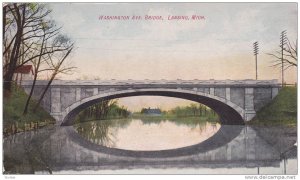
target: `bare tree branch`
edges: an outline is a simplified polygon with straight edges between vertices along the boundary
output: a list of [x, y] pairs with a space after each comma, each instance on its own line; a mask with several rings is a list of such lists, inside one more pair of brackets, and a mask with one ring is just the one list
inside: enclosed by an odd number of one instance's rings
[[[276, 63], [271, 66], [272, 67], [281, 66], [285, 66], [284, 69], [285, 70], [291, 67], [297, 67], [297, 59], [298, 61], [297, 54], [297, 41], [296, 39], [296, 43], [292, 44], [288, 38], [285, 39], [287, 39], [287, 43], [282, 47], [283, 53], [283, 59], [281, 56], [282, 51], [276, 50], [274, 54], [272, 53], [265, 53], [268, 55], [273, 57], [275, 59], [271, 60]], [[280, 47], [281, 49], [281, 44]]]

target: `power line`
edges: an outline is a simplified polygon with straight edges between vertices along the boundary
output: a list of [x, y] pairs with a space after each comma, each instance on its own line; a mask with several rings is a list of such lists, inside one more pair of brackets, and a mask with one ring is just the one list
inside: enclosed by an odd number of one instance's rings
[[284, 52], [283, 54], [284, 48], [285, 43], [286, 45], [286, 39], [287, 41], [286, 36], [286, 30], [285, 30], [281, 32], [280, 42], [281, 52], [281, 61], [282, 65], [281, 70], [282, 84], [282, 88], [284, 84], [284, 65], [283, 58]]
[[258, 46], [258, 42], [256, 41], [257, 42], [253, 43], [254, 51], [255, 60], [256, 64], [255, 62], [256, 66], [255, 64], [256, 68], [256, 81], [258, 79], [258, 75], [257, 62], [257, 55], [259, 50]]

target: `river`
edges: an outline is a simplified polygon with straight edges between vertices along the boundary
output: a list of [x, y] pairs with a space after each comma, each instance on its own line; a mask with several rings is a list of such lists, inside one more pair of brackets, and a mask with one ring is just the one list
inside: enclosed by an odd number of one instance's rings
[[93, 121], [67, 126], [52, 125], [38, 130], [19, 133], [4, 138], [3, 146], [4, 152], [4, 174], [11, 174], [138, 174], [297, 174], [297, 146], [295, 145], [297, 138], [296, 130], [292, 128], [274, 127], [261, 127], [237, 125], [224, 125], [214, 122], [201, 121], [196, 118], [181, 118], [177, 119], [158, 118], [154, 119], [122, 119]]

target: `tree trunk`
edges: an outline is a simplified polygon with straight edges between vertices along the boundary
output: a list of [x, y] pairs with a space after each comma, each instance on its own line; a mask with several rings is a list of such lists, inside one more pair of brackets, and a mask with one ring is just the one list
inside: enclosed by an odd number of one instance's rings
[[51, 77], [51, 78], [48, 83], [46, 87], [38, 101], [38, 102], [34, 108], [34, 112], [36, 111], [45, 95], [52, 82], [55, 78], [56, 76], [59, 72], [59, 70], [61, 66], [65, 60], [71, 52], [73, 48], [69, 49], [69, 50], [63, 58], [58, 64], [55, 68], [54, 66], [54, 71]]
[[27, 99], [25, 107], [23, 113], [23, 115], [26, 115], [28, 111], [28, 108], [30, 100], [32, 96], [34, 90], [37, 77], [39, 68], [40, 66], [43, 50], [45, 38], [45, 32], [44, 32], [41, 48], [40, 53], [40, 57], [39, 55], [38, 61], [36, 65], [35, 71], [34, 78], [30, 93]]
[[4, 40], [5, 36], [5, 32], [6, 18], [6, 7], [7, 5], [3, 7], [3, 36], [2, 40]]
[[23, 115], [26, 115], [28, 111], [28, 109], [29, 103], [33, 93], [37, 77], [37, 73], [36, 75], [35, 73], [33, 82], [30, 92], [30, 94], [29, 94], [24, 108]]
[[17, 18], [16, 19], [17, 25], [17, 29], [16, 38], [14, 44], [13, 49], [11, 54], [7, 72], [4, 76], [4, 90], [9, 91], [10, 93], [11, 89], [12, 82], [14, 71], [15, 71], [18, 60], [19, 53], [20, 49], [21, 41], [23, 33], [23, 29], [25, 14], [25, 5], [23, 8], [23, 13], [22, 11], [23, 19], [16, 4], [14, 4], [14, 6]]
[[55, 77], [55, 75], [52, 75], [52, 76], [47, 85], [39, 99], [37, 104], [35, 106], [33, 112], [37, 112], [36, 111], [40, 104], [45, 95], [51, 84]]

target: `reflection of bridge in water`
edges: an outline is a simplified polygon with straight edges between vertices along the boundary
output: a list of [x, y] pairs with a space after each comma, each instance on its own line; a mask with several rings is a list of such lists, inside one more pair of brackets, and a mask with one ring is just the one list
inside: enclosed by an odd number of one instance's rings
[[281, 159], [280, 152], [257, 135], [256, 131], [250, 127], [238, 126], [222, 126], [222, 128], [211, 138], [199, 144], [187, 147], [172, 150], [143, 152], [124, 150], [112, 149], [91, 143], [78, 136], [71, 127], [56, 127], [52, 129], [42, 129], [36, 132], [28, 132], [9, 137], [4, 140], [4, 160], [10, 159], [17, 163], [18, 168], [25, 169], [30, 167], [28, 162], [35, 162], [39, 164], [29, 168], [40, 168], [36, 170], [45, 170], [49, 169], [57, 171], [64, 170], [92, 170], [115, 169], [148, 168], [184, 168], [191, 167], [195, 168], [200, 167], [215, 168], [252, 167], [279, 167]]
[[[77, 114], [83, 109], [96, 103], [100, 100], [110, 99], [133, 96], [149, 95], [175, 97], [194, 101], [206, 105], [215, 111], [220, 117], [220, 121], [224, 124], [241, 124], [245, 121], [251, 120], [259, 109], [269, 102], [278, 94], [279, 86], [276, 80], [266, 80], [262, 81], [248, 80], [208, 80], [204, 81], [200, 80], [194, 80], [190, 81], [182, 80], [171, 81], [163, 80], [154, 81], [150, 80], [135, 81], [131, 80], [125, 81], [100, 81], [96, 80], [84, 81], [77, 81], [57, 80], [52, 83], [43, 100], [42, 106], [59, 122], [65, 125], [71, 124]], [[33, 97], [39, 97], [42, 92], [47, 85], [47, 81], [37, 81]], [[32, 82], [26, 81], [21, 84], [27, 93], [30, 91]]]

